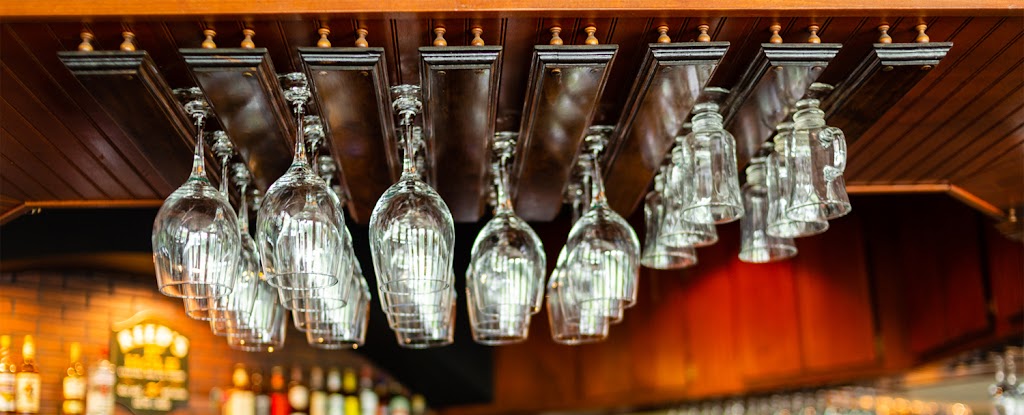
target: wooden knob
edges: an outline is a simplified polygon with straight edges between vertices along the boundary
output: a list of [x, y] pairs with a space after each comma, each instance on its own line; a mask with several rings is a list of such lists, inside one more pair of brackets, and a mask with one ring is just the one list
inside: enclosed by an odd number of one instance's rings
[[436, 36], [433, 42], [433, 46], [444, 47], [442, 46], [447, 46], [447, 42], [443, 36], [446, 32], [445, 27], [438, 27], [433, 30]]
[[87, 31], [82, 31], [80, 35], [82, 40], [82, 41], [78, 46], [78, 51], [93, 51], [94, 47], [92, 46], [91, 42], [94, 38], [94, 36], [91, 32]]
[[563, 45], [564, 43], [560, 37], [560, 33], [562, 29], [560, 26], [553, 26], [550, 30], [552, 37], [549, 43], [551, 45]]
[[474, 36], [471, 42], [471, 46], [481, 46], [486, 45], [484, 41], [481, 37], [483, 31], [481, 27], [472, 27], [471, 32]]
[[771, 38], [770, 36], [769, 42], [773, 44], [779, 44], [783, 43], [783, 40], [779, 33], [781, 30], [781, 25], [777, 24], [772, 24], [769, 29], [772, 33]]
[[711, 28], [707, 24], [703, 24], [698, 26], [700, 33], [697, 38], [697, 42], [710, 42], [711, 38], [707, 31]]
[[205, 38], [200, 47], [208, 49], [213, 49], [217, 47], [213, 39], [216, 35], [215, 30], [207, 29], [203, 31]]
[[320, 27], [317, 32], [320, 36], [320, 37], [316, 44], [318, 46], [316, 47], [327, 48], [331, 47], [331, 43], [328, 38], [330, 31], [327, 27]]
[[124, 40], [119, 47], [121, 51], [131, 52], [136, 50], [134, 42], [135, 37], [134, 33], [125, 30], [122, 34]]
[[356, 30], [357, 38], [355, 42], [355, 47], [368, 47], [368, 41], [365, 39], [368, 34], [368, 30], [364, 28], [360, 28]]
[[927, 28], [927, 24], [920, 24], [914, 27], [918, 32], [916, 39], [915, 37], [915, 42], [920, 43], [928, 43], [930, 40], [929, 36], [925, 32]]
[[595, 25], [590, 25], [585, 28], [585, 33], [587, 33], [587, 37], [585, 41], [585, 45], [598, 45], [599, 42], [595, 35], [597, 29]]
[[246, 48], [251, 49], [256, 47], [252, 39], [255, 34], [255, 31], [251, 29], [243, 29], [243, 33], [244, 37], [240, 44], [241, 48]]
[[662, 25], [657, 28], [659, 33], [659, 37], [657, 39], [657, 43], [671, 43], [671, 40], [667, 33], [670, 28], [666, 25]]
[[878, 43], [891, 44], [892, 40], [891, 36], [887, 33], [890, 28], [890, 25], [884, 24], [878, 27], [880, 34], [878, 41]]
[[821, 40], [817, 33], [820, 29], [820, 26], [816, 25], [810, 25], [808, 28], [810, 35], [808, 39], [808, 43], [821, 43]]

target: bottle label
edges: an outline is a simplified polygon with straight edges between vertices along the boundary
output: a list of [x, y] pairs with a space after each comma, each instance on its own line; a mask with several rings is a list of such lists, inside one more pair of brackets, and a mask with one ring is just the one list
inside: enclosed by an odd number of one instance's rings
[[80, 377], [65, 377], [63, 383], [63, 391], [64, 399], [69, 400], [80, 400], [85, 398], [86, 386], [84, 378]]
[[62, 408], [64, 415], [84, 414], [84, 405], [82, 400], [68, 400], [64, 402]]
[[13, 412], [15, 409], [15, 375], [12, 373], [0, 373], [0, 412]]
[[17, 392], [16, 399], [16, 412], [32, 414], [38, 413], [40, 404], [40, 389], [41, 385], [39, 373], [30, 373], [26, 372], [16, 374], [16, 388]]

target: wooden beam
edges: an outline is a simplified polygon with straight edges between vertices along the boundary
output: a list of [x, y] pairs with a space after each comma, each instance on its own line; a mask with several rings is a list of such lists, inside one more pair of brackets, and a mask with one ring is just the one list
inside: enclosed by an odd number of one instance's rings
[[849, 194], [897, 194], [920, 193], [944, 193], [985, 214], [998, 221], [1003, 221], [1007, 219], [1008, 214], [998, 207], [957, 185], [946, 183], [922, 183], [920, 184], [848, 184], [846, 188]]
[[804, 0], [779, 0], [768, 3], [749, 0], [723, 0], [712, 2], [700, 0], [603, 0], [552, 2], [545, 0], [393, 0], [381, 2], [358, 0], [331, 0], [316, 2], [289, 0], [266, 2], [247, 0], [155, 0], [138, 2], [115, 0], [84, 2], [77, 0], [53, 0], [49, 1], [0, 1], [0, 15], [9, 18], [79, 19], [83, 17], [101, 17], [120, 18], [126, 16], [185, 16], [207, 18], [216, 16], [249, 17], [263, 16], [277, 18], [281, 16], [345, 14], [358, 15], [362, 18], [395, 13], [479, 13], [537, 15], [586, 10], [586, 14], [598, 17], [657, 12], [661, 15], [683, 16], [712, 15], [727, 17], [738, 16], [773, 16], [798, 13], [832, 16], [895, 15], [995, 15], [1004, 16], [1019, 15], [1024, 3], [1019, 0], [926, 0], [910, 2], [895, 2], [888, 0], [859, 0], [844, 2], [808, 2]]
[[35, 214], [40, 212], [45, 209], [93, 209], [158, 208], [163, 204], [164, 200], [160, 199], [135, 199], [133, 200], [61, 200], [27, 201], [7, 211], [0, 214], [0, 225], [3, 225], [20, 216], [27, 213]]

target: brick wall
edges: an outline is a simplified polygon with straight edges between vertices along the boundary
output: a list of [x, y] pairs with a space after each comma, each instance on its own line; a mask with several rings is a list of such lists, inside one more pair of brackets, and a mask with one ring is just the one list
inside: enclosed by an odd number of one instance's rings
[[212, 334], [206, 322], [191, 320], [185, 316], [181, 301], [163, 296], [157, 290], [154, 277], [84, 271], [80, 272], [32, 272], [0, 273], [0, 334], [11, 334], [15, 362], [21, 363], [21, 346], [24, 335], [33, 334], [37, 344], [37, 359], [42, 375], [42, 414], [57, 414], [61, 399], [61, 381], [68, 362], [69, 344], [80, 341], [87, 366], [95, 360], [101, 348], [109, 344], [111, 323], [122, 321], [143, 310], [155, 310], [168, 326], [190, 338], [190, 407], [173, 412], [177, 414], [213, 414], [208, 397], [213, 387], [230, 387], [230, 377], [234, 364], [240, 362], [251, 368], [260, 366], [267, 375], [271, 366], [300, 364], [303, 368], [308, 382], [308, 368], [314, 364], [323, 366], [358, 367], [366, 363], [362, 357], [350, 351], [322, 351], [308, 347], [300, 333], [291, 328], [283, 351], [272, 353], [248, 353], [231, 350], [223, 339]]

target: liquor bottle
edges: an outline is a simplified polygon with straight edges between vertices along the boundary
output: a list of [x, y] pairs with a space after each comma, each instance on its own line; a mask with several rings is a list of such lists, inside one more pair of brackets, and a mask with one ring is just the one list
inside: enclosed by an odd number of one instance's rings
[[228, 392], [227, 401], [224, 407], [224, 413], [227, 415], [255, 415], [255, 398], [254, 394], [250, 389], [250, 384], [249, 375], [244, 365], [239, 363], [235, 365], [232, 377], [233, 388]]
[[359, 383], [360, 385], [359, 400], [361, 415], [377, 415], [379, 402], [377, 394], [374, 392], [373, 388], [372, 369], [365, 365], [362, 369]]
[[390, 385], [390, 394], [391, 396], [388, 405], [389, 410], [388, 415], [410, 415], [410, 403], [408, 398], [407, 398], [403, 389], [397, 382], [392, 382]]
[[270, 395], [271, 409], [270, 411], [271, 415], [289, 415], [291, 411], [285, 386], [284, 368], [275, 365], [271, 370], [271, 391]]
[[109, 356], [108, 349], [103, 348], [100, 353], [99, 360], [90, 368], [88, 378], [86, 400], [86, 415], [113, 415], [115, 407], [115, 390], [116, 378], [114, 365], [108, 360]]
[[293, 366], [291, 374], [291, 381], [288, 388], [287, 397], [292, 409], [291, 415], [303, 415], [307, 414], [309, 403], [309, 388], [302, 382], [302, 369], [298, 366]]
[[423, 395], [417, 394], [413, 394], [411, 401], [411, 415], [426, 415], [427, 411], [427, 407], [425, 399]]
[[358, 380], [355, 370], [351, 368], [346, 368], [344, 373], [343, 382], [342, 380], [344, 395], [344, 415], [360, 415], [360, 399], [358, 393]]
[[254, 405], [255, 415], [270, 415], [271, 411], [271, 399], [264, 389], [263, 384], [263, 376], [260, 370], [254, 370], [251, 376], [251, 380], [255, 401]]
[[342, 385], [342, 379], [340, 371], [335, 366], [329, 369], [326, 380], [326, 385], [328, 393], [327, 400], [327, 415], [345, 415], [344, 401], [344, 397], [341, 393]]
[[327, 394], [324, 388], [324, 377], [323, 370], [318, 366], [311, 367], [310, 376], [309, 409], [309, 415], [327, 415]]
[[23, 343], [22, 354], [23, 362], [16, 374], [15, 382], [16, 386], [16, 412], [19, 414], [38, 414], [40, 405], [40, 396], [41, 382], [40, 375], [35, 363], [35, 349], [34, 340], [31, 335], [25, 335]]
[[388, 386], [383, 380], [375, 385], [374, 391], [378, 399], [377, 415], [390, 415], [390, 408], [389, 404], [391, 398]]
[[63, 381], [63, 393], [64, 401], [62, 407], [62, 413], [66, 415], [79, 415], [84, 413], [84, 408], [86, 383], [84, 366], [81, 362], [81, 345], [77, 342], [71, 342], [69, 351], [70, 363]]
[[5, 415], [13, 414], [15, 410], [15, 377], [16, 367], [10, 355], [11, 338], [8, 334], [0, 337], [0, 414]]

